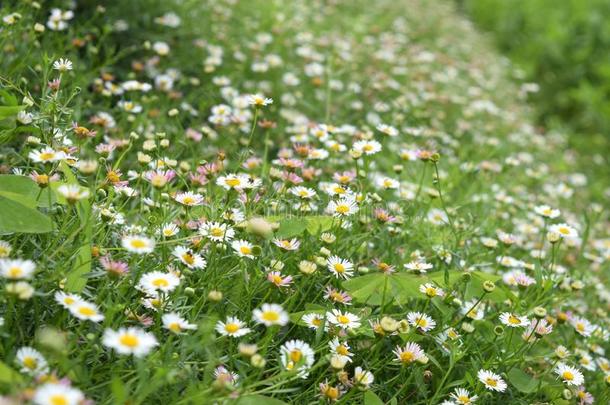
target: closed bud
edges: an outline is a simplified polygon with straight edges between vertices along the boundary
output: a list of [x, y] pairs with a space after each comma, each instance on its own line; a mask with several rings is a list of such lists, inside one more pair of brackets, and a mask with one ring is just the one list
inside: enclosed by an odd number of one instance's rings
[[387, 316], [386, 316], [381, 319], [380, 324], [383, 330], [389, 333], [395, 332], [399, 327], [399, 322], [392, 318]]
[[490, 293], [494, 291], [496, 286], [494, 282], [489, 280], [486, 280], [483, 284], [483, 286], [484, 290], [488, 293]]
[[475, 328], [474, 327], [471, 323], [465, 322], [461, 325], [461, 329], [466, 333], [470, 333], [474, 332]]
[[264, 368], [266, 364], [266, 361], [264, 357], [258, 354], [254, 354], [251, 358], [251, 362], [250, 360], [252, 366], [258, 368]]
[[534, 308], [533, 313], [536, 318], [541, 319], [545, 318], [547, 314], [547, 312], [545, 308], [539, 306]]
[[431, 382], [433, 377], [433, 373], [429, 370], [425, 370], [423, 374], [423, 378], [425, 383], [427, 383]]
[[223, 299], [223, 295], [221, 291], [215, 290], [213, 290], [208, 293], [208, 299], [212, 301], [217, 302], [221, 301]]
[[494, 327], [494, 331], [495, 335], [500, 336], [502, 336], [504, 333], [504, 328], [502, 326], [498, 325]]
[[194, 297], [196, 293], [195, 289], [194, 289], [190, 287], [186, 287], [184, 290], [185, 295], [189, 296], [190, 297]]

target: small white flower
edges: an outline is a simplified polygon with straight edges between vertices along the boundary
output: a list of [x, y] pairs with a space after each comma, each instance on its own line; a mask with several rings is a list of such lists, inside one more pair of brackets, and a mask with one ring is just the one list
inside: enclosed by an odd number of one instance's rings
[[251, 329], [246, 327], [246, 324], [237, 318], [235, 317], [228, 317], [226, 322], [218, 321], [215, 328], [218, 333], [224, 336], [236, 337], [240, 337], [250, 333]]
[[73, 64], [70, 60], [62, 58], [60, 58], [53, 63], [53, 69], [57, 70], [62, 73], [69, 71], [73, 69]]
[[79, 405], [85, 398], [82, 392], [76, 388], [70, 386], [66, 384], [54, 383], [46, 383], [38, 387], [35, 392], [33, 399], [34, 404], [39, 405]]
[[154, 335], [136, 327], [131, 327], [127, 328], [121, 328], [116, 331], [111, 329], [106, 329], [103, 336], [102, 343], [106, 346], [117, 351], [120, 354], [130, 355], [132, 354], [137, 357], [141, 357], [149, 353], [158, 343]]
[[506, 382], [498, 375], [488, 370], [480, 369], [477, 374], [478, 379], [481, 381], [488, 390], [503, 392], [506, 390], [507, 386]]
[[289, 322], [289, 318], [288, 313], [285, 312], [281, 305], [275, 304], [263, 304], [261, 309], [256, 309], [252, 312], [256, 322], [269, 326], [279, 325], [281, 326], [285, 325]]
[[584, 382], [584, 376], [577, 368], [569, 366], [561, 362], [557, 364], [557, 365], [554, 371], [559, 377], [562, 381], [568, 385], [581, 386]]

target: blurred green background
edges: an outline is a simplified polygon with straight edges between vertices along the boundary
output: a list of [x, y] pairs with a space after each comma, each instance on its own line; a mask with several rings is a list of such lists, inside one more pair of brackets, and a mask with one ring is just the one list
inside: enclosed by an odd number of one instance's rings
[[571, 146], [580, 150], [604, 154], [607, 162], [610, 149], [610, 0], [457, 0], [461, 9], [481, 31], [490, 33], [500, 50], [525, 72], [525, 79], [540, 84], [540, 92], [530, 95], [537, 112], [539, 123], [548, 128], [560, 127], [572, 133], [570, 140]]

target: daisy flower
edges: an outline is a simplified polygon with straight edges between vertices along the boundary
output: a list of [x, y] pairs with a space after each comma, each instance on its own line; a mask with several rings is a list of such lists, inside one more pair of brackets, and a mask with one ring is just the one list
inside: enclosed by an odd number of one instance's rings
[[275, 304], [263, 304], [261, 308], [253, 310], [253, 316], [256, 322], [268, 326], [280, 325], [281, 326], [286, 325], [289, 321], [289, 317], [287, 312], [285, 312], [281, 305]]
[[343, 329], [355, 329], [361, 326], [360, 318], [356, 315], [349, 312], [343, 312], [334, 308], [331, 312], [326, 312], [326, 317], [328, 322]]
[[234, 230], [226, 224], [217, 222], [206, 222], [201, 225], [199, 229], [199, 233], [204, 236], [213, 241], [217, 242], [228, 241], [232, 240], [235, 234]]
[[289, 192], [295, 196], [296, 196], [302, 199], [309, 199], [313, 198], [316, 194], [315, 190], [308, 188], [300, 186], [296, 186], [289, 189]]
[[344, 198], [337, 201], [330, 201], [326, 209], [328, 213], [336, 217], [344, 217], [352, 215], [356, 213], [359, 209], [355, 200], [350, 198]]
[[102, 341], [103, 345], [115, 350], [120, 354], [129, 355], [133, 355], [137, 357], [142, 357], [149, 353], [158, 343], [154, 335], [136, 327], [130, 327], [126, 328], [120, 328], [116, 331], [111, 329], [106, 329], [103, 336]]
[[57, 188], [57, 192], [69, 202], [72, 203], [88, 198], [90, 194], [89, 190], [78, 185], [74, 184], [63, 184]]
[[338, 356], [343, 359], [347, 362], [351, 362], [352, 360], [353, 353], [350, 352], [350, 346], [344, 342], [340, 342], [336, 336], [333, 340], [328, 343], [332, 354]]
[[187, 330], [197, 330], [197, 325], [189, 323], [189, 322], [176, 313], [172, 312], [163, 315], [162, 318], [163, 327], [177, 334], [182, 333]]
[[441, 288], [437, 287], [430, 283], [424, 283], [426, 284], [421, 284], [419, 287], [419, 291], [424, 294], [431, 298], [438, 296], [442, 297], [446, 294], [444, 292]]
[[253, 249], [253, 245], [247, 241], [243, 240], [236, 240], [231, 243], [231, 247], [232, 247], [239, 257], [246, 257], [252, 259], [255, 257], [252, 253]]
[[82, 403], [85, 398], [82, 392], [76, 388], [75, 388], [63, 383], [45, 383], [37, 388], [32, 399], [33, 403], [37, 405], [77, 405]]
[[298, 249], [300, 245], [300, 242], [295, 238], [294, 238], [290, 240], [284, 239], [277, 239], [277, 238], [273, 240], [273, 243], [277, 246], [285, 250], [289, 251], [293, 251]]
[[346, 259], [342, 259], [337, 256], [332, 256], [327, 259], [327, 267], [330, 272], [337, 278], [342, 278], [347, 279], [353, 276], [353, 269], [354, 267], [352, 263]]
[[443, 210], [437, 209], [432, 209], [428, 212], [427, 216], [427, 220], [433, 224], [436, 225], [442, 225], [447, 224], [449, 223], [447, 215]]
[[100, 322], [104, 319], [104, 315], [100, 313], [99, 309], [95, 304], [80, 300], [69, 306], [68, 309], [72, 315], [79, 319], [84, 320], [89, 320], [93, 322]]
[[61, 151], [56, 151], [49, 147], [39, 150], [31, 151], [28, 156], [33, 162], [38, 163], [46, 163], [55, 162], [66, 158], [65, 152]]
[[354, 371], [353, 382], [357, 385], [367, 390], [373, 382], [374, 378], [373, 374], [369, 371], [362, 369], [362, 367], [356, 367]]
[[173, 223], [165, 223], [167, 224], [163, 224], [159, 231], [159, 235], [166, 238], [174, 236], [179, 233], [179, 229], [177, 225]]
[[62, 306], [67, 309], [69, 309], [76, 304], [81, 303], [79, 302], [85, 301], [79, 295], [71, 293], [66, 293], [62, 291], [57, 291], [54, 296], [54, 299]]
[[310, 314], [305, 314], [301, 319], [301, 321], [305, 323], [310, 329], [317, 330], [324, 322], [324, 318], [322, 315], [315, 313], [308, 313]]
[[8, 242], [0, 240], [0, 258], [5, 258], [9, 256], [12, 250], [12, 246]]
[[421, 261], [413, 261], [403, 265], [408, 270], [418, 272], [423, 274], [424, 273], [433, 268], [432, 264]]
[[281, 346], [280, 351], [282, 364], [286, 370], [298, 370], [298, 376], [305, 379], [308, 375], [308, 371], [314, 363], [315, 355], [313, 350], [310, 345], [303, 341], [297, 339], [288, 341]]
[[278, 287], [282, 287], [290, 285], [292, 282], [292, 277], [290, 276], [283, 277], [280, 271], [272, 271], [267, 274], [267, 280], [272, 283]]
[[529, 319], [525, 316], [521, 316], [507, 312], [503, 312], [499, 317], [500, 321], [506, 326], [515, 328], [518, 327], [527, 327], [530, 323]]
[[132, 253], [140, 254], [144, 254], [153, 252], [155, 245], [155, 241], [147, 237], [139, 235], [128, 235], [123, 237], [121, 243], [123, 248]]
[[248, 96], [248, 103], [258, 108], [261, 107], [269, 105], [273, 103], [273, 99], [269, 98], [265, 98], [265, 97], [259, 94], [255, 94]]
[[478, 379], [481, 381], [488, 390], [503, 392], [506, 390], [507, 386], [506, 382], [498, 375], [488, 370], [480, 369], [477, 374]]
[[560, 224], [556, 224], [549, 227], [549, 232], [551, 232], [559, 235], [563, 239], [574, 239], [578, 237], [578, 233], [575, 228], [572, 227], [564, 223]]
[[202, 258], [199, 254], [193, 253], [192, 250], [182, 246], [176, 246], [174, 249], [172, 254], [177, 258], [185, 265], [190, 269], [204, 269], [207, 264], [206, 260]]
[[478, 396], [477, 395], [473, 395], [471, 396], [469, 391], [463, 388], [456, 388], [452, 394], [450, 394], [450, 396], [455, 402], [456, 403], [462, 405], [468, 405], [473, 403], [477, 400]]
[[189, 192], [179, 193], [174, 197], [174, 200], [181, 204], [185, 206], [197, 206], [203, 204], [204, 199], [202, 195], [197, 193]]
[[426, 356], [422, 348], [418, 344], [413, 342], [409, 342], [403, 347], [397, 346], [393, 351], [396, 357], [396, 360], [404, 365], [410, 364], [416, 361], [425, 361]]
[[417, 312], [409, 312], [407, 315], [407, 320], [410, 325], [415, 327], [419, 329], [419, 330], [423, 332], [427, 332], [431, 330], [436, 326], [436, 322], [429, 316], [423, 313]]
[[569, 321], [574, 328], [576, 332], [583, 336], [588, 337], [592, 334], [596, 327], [588, 321], [588, 320], [584, 318], [577, 317]]
[[568, 385], [572, 385], [579, 386], [584, 383], [584, 376], [577, 368], [569, 366], [562, 362], [559, 362], [556, 367], [554, 371], [559, 377], [562, 381]]
[[248, 187], [249, 183], [249, 176], [242, 174], [228, 174], [225, 176], [221, 176], [217, 179], [216, 184], [228, 190], [234, 189], [239, 190]]
[[354, 143], [352, 147], [354, 151], [368, 155], [372, 155], [381, 151], [382, 147], [380, 143], [374, 140], [362, 140]]
[[546, 205], [535, 206], [534, 209], [535, 213], [541, 216], [552, 219], [556, 218], [560, 216], [560, 210], [551, 208], [550, 206]]
[[139, 290], [154, 295], [159, 291], [167, 294], [174, 290], [180, 283], [179, 277], [170, 272], [166, 273], [158, 271], [152, 271], [154, 272], [145, 273], [140, 279], [136, 287]]
[[53, 69], [58, 71], [62, 73], [69, 71], [73, 69], [73, 63], [68, 59], [61, 58], [53, 62]]
[[36, 266], [34, 262], [30, 260], [12, 259], [0, 259], [0, 274], [5, 278], [13, 280], [24, 279], [29, 279], [33, 274], [36, 268]]
[[49, 370], [47, 362], [43, 355], [35, 349], [26, 346], [19, 349], [16, 354], [16, 360], [17, 365], [21, 367], [21, 372], [36, 376], [46, 374]]
[[246, 327], [246, 324], [237, 318], [235, 317], [228, 317], [225, 322], [219, 321], [216, 323], [215, 330], [220, 334], [224, 336], [236, 337], [240, 337], [250, 333], [251, 329]]

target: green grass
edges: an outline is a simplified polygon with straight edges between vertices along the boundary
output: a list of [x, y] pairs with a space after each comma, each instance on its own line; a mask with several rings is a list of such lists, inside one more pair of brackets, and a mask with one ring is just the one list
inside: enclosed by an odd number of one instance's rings
[[[560, 362], [581, 370], [585, 388], [600, 404], [608, 400], [608, 238], [607, 183], [600, 165], [590, 165], [563, 133], [539, 132], [510, 65], [446, 2], [414, 1], [222, 1], [141, 1], [96, 7], [94, 2], [79, 3], [63, 31], [36, 32], [34, 24], [46, 24], [52, 6], [26, 2], [0, 6], [0, 16], [19, 12], [15, 22], [1, 25], [0, 181], [1, 282], [0, 311], [0, 392], [18, 402], [50, 403], [53, 389], [102, 404], [189, 403], [289, 403], [436, 404], [451, 400], [459, 387], [483, 404], [573, 403], [580, 387], [562, 383], [555, 372]], [[287, 317], [267, 327], [256, 310], [278, 303]], [[483, 369], [496, 373], [508, 386], [499, 393], [477, 376]], [[394, 352], [412, 343], [425, 352], [402, 364]], [[232, 316], [249, 332], [234, 338], [221, 333]], [[502, 312], [528, 318], [514, 329], [500, 320]], [[181, 18], [176, 28], [160, 24], [157, 18], [171, 11]], [[115, 90], [132, 80], [151, 85], [149, 91]], [[267, 106], [249, 105], [247, 96], [259, 93], [274, 100]], [[47, 146], [62, 157], [41, 163], [35, 154]], [[74, 68], [62, 72], [52, 67], [59, 58], [70, 59]], [[546, 323], [553, 325], [552, 333], [535, 335], [529, 327]], [[349, 348], [349, 363], [332, 351], [337, 342]], [[358, 382], [356, 369], [370, 372], [375, 381]], [[561, 211], [547, 219], [539, 207], [546, 204]], [[572, 354], [561, 361], [554, 353], [561, 344]], [[305, 317], [319, 316], [322, 325], [309, 328]], [[127, 326], [138, 328], [120, 337], [111, 333]], [[345, 312], [352, 314], [350, 327], [341, 327]], [[172, 171], [164, 184], [155, 170]], [[510, 276], [517, 273], [526, 283], [517, 287]], [[55, 298], [60, 293], [72, 294], [73, 303]], [[151, 240], [156, 242], [149, 252], [136, 252]], [[217, 222], [231, 230], [218, 237]], [[137, 109], [127, 112], [124, 102], [134, 102]], [[170, 76], [172, 89], [158, 84]], [[73, 389], [55, 384], [62, 377]], [[167, 320], [177, 313], [185, 323]], [[163, 235], [172, 223], [177, 233]], [[219, 110], [232, 110], [226, 121]], [[29, 275], [28, 260], [37, 266]], [[557, 228], [573, 234], [560, 237]], [[244, 176], [227, 181], [234, 172]]]

